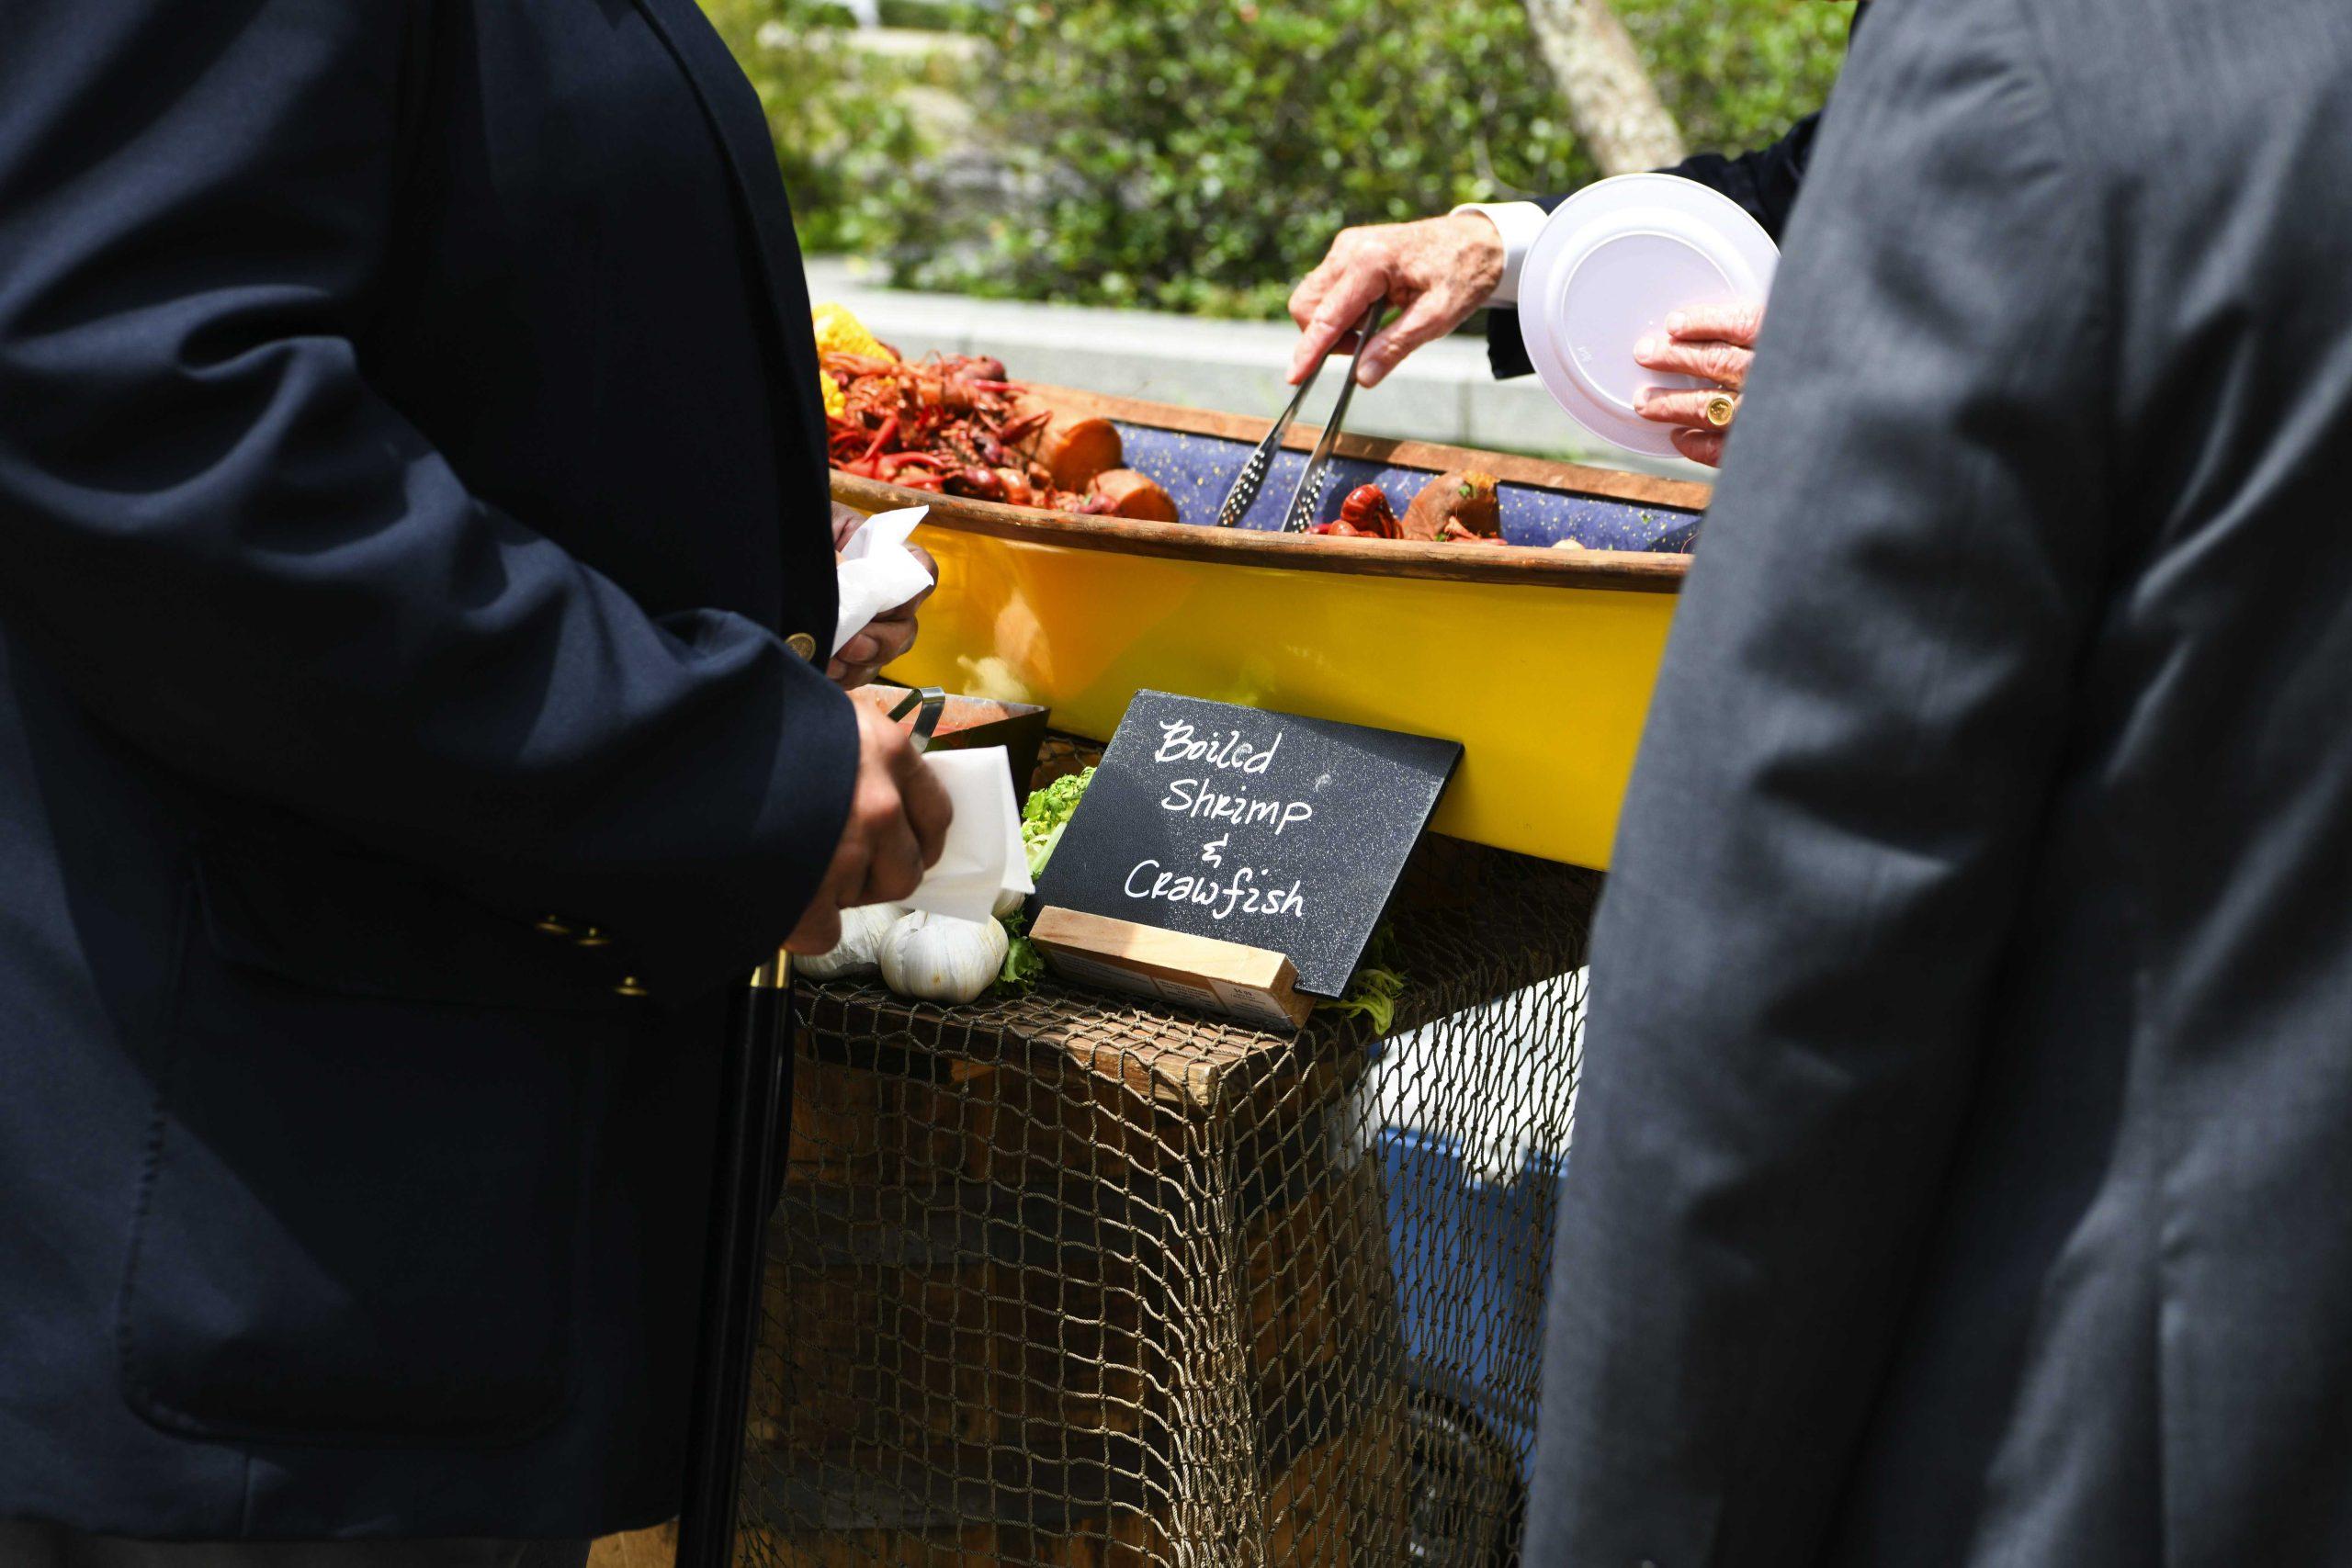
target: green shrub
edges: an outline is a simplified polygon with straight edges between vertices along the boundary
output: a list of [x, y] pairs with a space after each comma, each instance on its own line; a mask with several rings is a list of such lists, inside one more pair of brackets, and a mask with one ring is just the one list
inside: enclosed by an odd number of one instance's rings
[[918, 197], [916, 169], [925, 149], [906, 96], [922, 82], [918, 69], [846, 48], [849, 12], [819, 0], [703, 0], [704, 8], [756, 86], [767, 114], [803, 245], [813, 252], [883, 250], [905, 229], [905, 214]]
[[910, 233], [890, 257], [901, 280], [918, 286], [1222, 314], [1277, 314], [1293, 284], [1346, 223], [1416, 218], [1492, 191], [1528, 191], [1589, 177], [1549, 79], [1535, 58], [1519, 0], [1324, 0], [1312, 6], [1227, 0], [1023, 0], [1005, 11], [983, 122], [1003, 154], [1012, 197], [976, 208], [934, 191], [930, 209], [947, 222]]
[[880, 0], [877, 7], [880, 23], [885, 27], [917, 29], [953, 30], [969, 30], [980, 18], [975, 8], [956, 0]]
[[1792, 122], [1824, 104], [1842, 62], [1853, 6], [1809, 0], [1615, 0], [1615, 5], [1693, 150], [1740, 151], [1776, 140]]
[[[907, 96], [920, 72], [846, 46], [841, 9], [815, 0], [704, 0], [762, 88], [806, 243], [880, 258], [899, 284], [992, 295], [1238, 315], [1273, 316], [1340, 227], [1438, 213], [1463, 200], [1567, 190], [1593, 176], [1516, 0], [1012, 0], [1000, 11], [963, 9], [960, 25], [993, 42], [992, 53], [955, 86], [977, 116], [956, 147], [929, 148]], [[1769, 140], [1824, 98], [1839, 60], [1849, 6], [1810, 0], [1616, 0], [1693, 147], [1738, 148]], [[896, 0], [950, 16], [950, 0]]]

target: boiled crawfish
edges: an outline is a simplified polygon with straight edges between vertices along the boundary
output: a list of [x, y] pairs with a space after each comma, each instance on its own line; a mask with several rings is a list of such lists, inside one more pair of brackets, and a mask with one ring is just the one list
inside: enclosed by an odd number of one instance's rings
[[1018, 505], [1045, 504], [1066, 510], [1085, 510], [1084, 498], [1057, 491], [1030, 449], [1053, 418], [1050, 409], [1021, 412], [1022, 389], [1007, 379], [1004, 365], [993, 357], [941, 355], [912, 363], [840, 351], [822, 355], [822, 369], [843, 391], [843, 411], [829, 417], [829, 461], [843, 472], [911, 488]]
[[1401, 537], [1401, 525], [1385, 493], [1378, 485], [1367, 484], [1356, 488], [1342, 501], [1338, 519], [1315, 525], [1312, 533], [1340, 537], [1374, 537], [1394, 539]]
[[912, 362], [832, 351], [822, 355], [822, 369], [842, 389], [842, 412], [829, 416], [829, 460], [843, 472], [917, 489], [1024, 503], [1034, 497], [1037, 479], [1016, 447], [1044, 427], [1051, 414], [1019, 412], [1020, 389], [1005, 378], [1002, 363], [992, 358], [947, 355]]

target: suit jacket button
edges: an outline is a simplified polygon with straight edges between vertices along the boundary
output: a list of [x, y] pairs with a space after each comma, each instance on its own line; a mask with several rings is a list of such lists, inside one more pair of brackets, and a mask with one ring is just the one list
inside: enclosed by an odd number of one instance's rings
[[791, 634], [786, 640], [787, 648], [797, 656], [806, 660], [813, 661], [816, 657], [817, 646], [815, 638], [803, 631]]
[[631, 998], [641, 998], [650, 996], [649, 992], [635, 976], [627, 976], [615, 988], [615, 993], [620, 997]]
[[600, 948], [610, 944], [611, 939], [598, 928], [591, 926], [574, 939], [578, 945], [584, 948]]
[[536, 924], [536, 929], [542, 933], [555, 937], [568, 937], [573, 934], [572, 928], [559, 916], [550, 914], [542, 917]]

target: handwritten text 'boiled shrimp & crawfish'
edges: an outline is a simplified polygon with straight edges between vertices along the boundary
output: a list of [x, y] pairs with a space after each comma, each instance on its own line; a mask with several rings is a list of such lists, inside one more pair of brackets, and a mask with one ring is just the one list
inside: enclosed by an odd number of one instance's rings
[[[1301, 881], [1294, 879], [1286, 889], [1272, 883], [1271, 872], [1242, 865], [1226, 875], [1170, 871], [1157, 858], [1141, 861], [1130, 871], [1123, 888], [1128, 898], [1204, 906], [1220, 922], [1238, 913], [1306, 918]], [[1174, 778], [1160, 799], [1161, 808], [1198, 820], [1241, 829], [1267, 829], [1274, 839], [1314, 819], [1315, 808], [1308, 801], [1252, 796], [1245, 784], [1224, 785], [1213, 775]], [[1267, 777], [1282, 747], [1282, 732], [1261, 747], [1250, 744], [1238, 730], [1203, 738], [1186, 720], [1161, 720], [1162, 741], [1152, 760], [1160, 764], [1193, 764], [1244, 778]], [[1203, 844], [1200, 863], [1212, 871], [1222, 871], [1231, 832]]]

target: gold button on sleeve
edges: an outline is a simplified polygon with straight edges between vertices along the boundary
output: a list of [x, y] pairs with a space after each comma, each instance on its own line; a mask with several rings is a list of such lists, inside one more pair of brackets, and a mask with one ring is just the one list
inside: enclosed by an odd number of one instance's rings
[[814, 661], [818, 646], [814, 637], [804, 632], [790, 634], [786, 640], [786, 646], [796, 656], [807, 660]]

